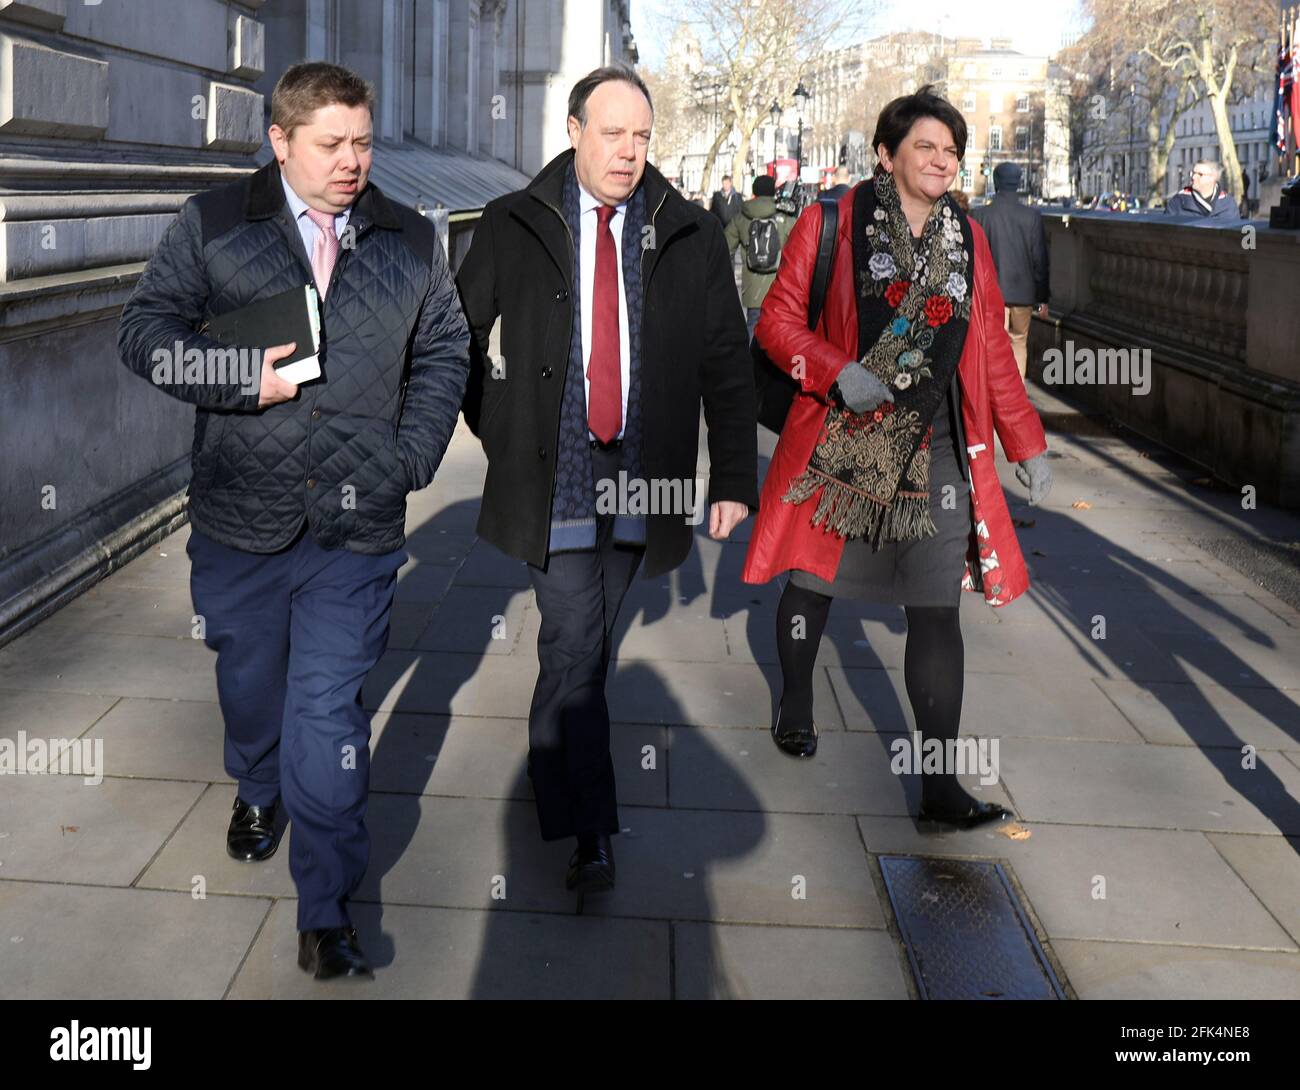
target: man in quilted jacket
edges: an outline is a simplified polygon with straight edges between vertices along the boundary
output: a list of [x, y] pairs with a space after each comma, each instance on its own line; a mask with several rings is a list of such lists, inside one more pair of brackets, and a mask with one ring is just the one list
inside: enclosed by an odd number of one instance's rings
[[[262, 861], [275, 852], [279, 805], [293, 823], [289, 864], [298, 892], [298, 963], [317, 978], [372, 976], [349, 919], [347, 901], [364, 877], [370, 852], [365, 820], [369, 772], [369, 722], [359, 703], [362, 683], [386, 647], [398, 569], [403, 565], [406, 494], [430, 485], [455, 426], [468, 375], [468, 331], [434, 225], [413, 211], [389, 201], [368, 180], [372, 154], [372, 88], [357, 75], [336, 65], [313, 62], [289, 67], [274, 89], [269, 135], [276, 159], [246, 179], [189, 198], [170, 225], [123, 310], [117, 343], [123, 363], [166, 393], [196, 406], [189, 505], [192, 596], [206, 644], [216, 652], [217, 687], [225, 725], [225, 767], [238, 786], [227, 837], [228, 853], [244, 862]], [[255, 368], [217, 366], [230, 352], [203, 331], [211, 318], [313, 283], [320, 298], [320, 376], [297, 387], [276, 374], [273, 364], [294, 353], [294, 344], [238, 346]]]

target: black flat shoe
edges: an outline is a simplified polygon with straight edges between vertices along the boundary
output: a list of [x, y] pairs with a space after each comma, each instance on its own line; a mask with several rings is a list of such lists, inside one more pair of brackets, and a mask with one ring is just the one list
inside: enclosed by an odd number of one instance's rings
[[339, 976], [373, 978], [373, 972], [358, 945], [356, 929], [338, 927], [332, 928], [299, 932], [298, 966], [320, 980], [331, 979]]
[[953, 809], [937, 806], [928, 806], [923, 803], [918, 814], [918, 821], [948, 824], [964, 829], [969, 829], [984, 824], [1014, 817], [1013, 813], [997, 803], [972, 800], [971, 805], [963, 809]]
[[610, 837], [606, 834], [591, 834], [578, 836], [578, 847], [571, 858], [567, 870], [565, 884], [568, 891], [584, 893], [612, 889], [615, 884], [615, 868]]
[[277, 806], [253, 806], [236, 797], [227, 836], [227, 850], [230, 857], [243, 862], [262, 861], [271, 857], [276, 851], [277, 843], [274, 826]]
[[811, 758], [816, 754], [818, 735], [815, 723], [806, 728], [780, 729], [781, 719], [781, 710], [779, 706], [777, 720], [771, 729], [771, 736], [777, 747], [786, 754], [798, 758]]

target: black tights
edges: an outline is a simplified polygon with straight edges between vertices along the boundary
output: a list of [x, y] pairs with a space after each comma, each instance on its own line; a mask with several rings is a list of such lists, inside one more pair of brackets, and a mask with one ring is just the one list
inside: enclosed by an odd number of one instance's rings
[[[957, 606], [906, 606], [908, 630], [905, 651], [904, 678], [917, 729], [923, 739], [955, 740], [959, 732], [964, 678], [964, 649]], [[783, 678], [781, 727], [807, 727], [813, 723], [813, 669], [832, 598], [788, 581], [777, 608], [777, 643]], [[961, 806], [969, 798], [953, 773], [922, 775], [923, 800], [932, 805]]]

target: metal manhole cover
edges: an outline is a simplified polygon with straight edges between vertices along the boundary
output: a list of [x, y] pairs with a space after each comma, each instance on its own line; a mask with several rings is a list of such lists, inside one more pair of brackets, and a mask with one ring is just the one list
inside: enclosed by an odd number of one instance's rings
[[1000, 863], [884, 855], [878, 859], [920, 995], [924, 999], [1062, 999], [1067, 998]]

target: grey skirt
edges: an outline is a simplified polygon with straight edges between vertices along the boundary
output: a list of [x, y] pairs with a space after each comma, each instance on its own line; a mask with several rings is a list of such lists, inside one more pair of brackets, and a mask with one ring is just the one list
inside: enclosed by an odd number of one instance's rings
[[[791, 570], [790, 581], [799, 587], [826, 595], [887, 604], [927, 606], [958, 606], [969, 540], [973, 531], [969, 498], [970, 486], [962, 474], [961, 456], [949, 415], [959, 410], [954, 398], [955, 377], [935, 414], [930, 475], [930, 512], [938, 533], [923, 539], [900, 542], [882, 542], [876, 551], [861, 537], [846, 540], [833, 583], [801, 570]], [[952, 485], [957, 499], [953, 508], [943, 508], [944, 485]]]

